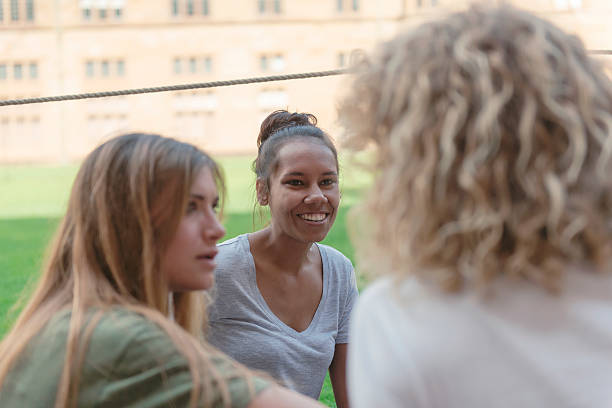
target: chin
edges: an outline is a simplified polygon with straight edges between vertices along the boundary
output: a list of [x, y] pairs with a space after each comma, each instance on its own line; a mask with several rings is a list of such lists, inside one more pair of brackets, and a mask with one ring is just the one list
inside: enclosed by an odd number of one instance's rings
[[171, 292], [183, 292], [200, 291], [207, 290], [213, 287], [214, 283], [214, 274], [211, 272], [206, 274], [207, 275], [200, 278], [200, 279], [189, 282], [183, 282], [170, 285]]
[[214, 285], [214, 275], [211, 271], [209, 278], [208, 276], [202, 283], [202, 288], [201, 286], [200, 290], [206, 290], [211, 289]]
[[312, 236], [308, 237], [304, 237], [303, 241], [305, 242], [312, 243], [317, 243], [322, 241], [326, 238], [327, 234], [327, 233], [323, 235]]

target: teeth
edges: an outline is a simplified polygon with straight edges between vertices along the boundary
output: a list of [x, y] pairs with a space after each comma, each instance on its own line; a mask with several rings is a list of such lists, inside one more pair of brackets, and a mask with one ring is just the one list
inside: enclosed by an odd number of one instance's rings
[[324, 213], [317, 213], [315, 214], [300, 214], [299, 216], [303, 219], [309, 221], [321, 221], [325, 219], [327, 215]]

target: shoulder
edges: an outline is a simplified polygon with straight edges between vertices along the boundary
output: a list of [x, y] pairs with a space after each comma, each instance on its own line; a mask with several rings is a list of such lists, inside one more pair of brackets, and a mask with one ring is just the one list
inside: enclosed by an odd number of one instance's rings
[[217, 244], [217, 248], [221, 251], [238, 250], [236, 249], [244, 250], [248, 249], [248, 241], [247, 234], [241, 234]]
[[[141, 314], [124, 308], [114, 308], [108, 311], [100, 312], [100, 316], [92, 335], [98, 339], [103, 339], [107, 337], [114, 337], [118, 334], [123, 334], [124, 337], [135, 339], [146, 337], [168, 337], [165, 333], [159, 326], [149, 319]], [[96, 314], [92, 315], [95, 319]]]
[[[250, 252], [248, 239], [246, 234], [242, 234], [218, 244], [217, 248], [219, 252], [216, 258], [217, 265], [222, 268], [229, 263], [240, 262], [244, 262], [247, 258]], [[233, 264], [232, 267], [236, 267]]]
[[355, 311], [355, 315], [368, 315], [374, 313], [371, 309], [373, 307], [380, 311], [380, 309], [388, 308], [391, 304], [388, 300], [391, 295], [392, 297], [392, 281], [390, 277], [385, 277], [374, 282], [368, 286], [360, 293], [360, 297]]
[[236, 236], [218, 244], [217, 243], [217, 247], [221, 250], [225, 250], [234, 248], [242, 246], [244, 240], [247, 239], [247, 234], [243, 234]]
[[[194, 383], [192, 368], [202, 376], [210, 379], [210, 388], [204, 387], [204, 393], [200, 396], [215, 406], [223, 401], [223, 389], [227, 390], [233, 406], [246, 407], [255, 394], [268, 386], [268, 382], [252, 377], [250, 373], [242, 369], [225, 355], [212, 350], [201, 353], [192, 354], [194, 367], [190, 368], [190, 363], [171, 338], [165, 329], [147, 317], [135, 312], [123, 309], [118, 309], [106, 313], [101, 317], [93, 333], [87, 357], [87, 370], [82, 377], [86, 380], [90, 378], [104, 378], [102, 390], [97, 394], [97, 398], [108, 406], [145, 405], [145, 403], [157, 406], [187, 406]], [[205, 385], [209, 380], [200, 380]], [[181, 333], [178, 338], [189, 334]]]
[[91, 322], [95, 325], [93, 329], [90, 341], [88, 357], [89, 363], [101, 370], [110, 372], [140, 370], [156, 364], [160, 359], [165, 361], [174, 360], [182, 364], [184, 360], [166, 331], [146, 317], [138, 313], [122, 308], [115, 308], [109, 311], [102, 312], [97, 316], [95, 312], [91, 318], [99, 320]]
[[424, 304], [431, 305], [432, 295], [414, 278], [405, 279], [398, 282], [394, 277], [388, 276], [376, 280], [365, 288], [360, 294], [359, 300], [355, 309], [354, 318], [357, 324], [378, 325], [378, 329], [383, 329], [383, 326], [394, 326], [401, 322], [406, 325], [413, 317], [429, 307], [423, 307]]
[[323, 244], [316, 244], [320, 250], [321, 255], [324, 260], [327, 259], [332, 266], [341, 267], [348, 269], [352, 271], [353, 267], [352, 263], [349, 258], [342, 253], [338, 250], [330, 246]]

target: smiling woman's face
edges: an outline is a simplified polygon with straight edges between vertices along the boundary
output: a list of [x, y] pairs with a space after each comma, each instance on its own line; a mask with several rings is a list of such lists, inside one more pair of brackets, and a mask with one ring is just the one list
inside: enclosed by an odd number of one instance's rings
[[219, 199], [216, 185], [209, 169], [204, 167], [199, 173], [191, 187], [187, 208], [179, 223], [177, 230], [161, 259], [161, 271], [166, 277], [170, 291], [179, 292], [208, 289], [213, 285], [215, 264], [214, 259], [217, 253], [216, 244], [225, 234], [225, 230], [218, 220], [216, 212]]
[[276, 236], [285, 236], [301, 242], [318, 242], [324, 239], [333, 224], [337, 213], [340, 197], [338, 182], [338, 170], [335, 158], [331, 150], [323, 144], [317, 141], [304, 138], [285, 144], [278, 152], [278, 166], [269, 179], [269, 189], [265, 189], [262, 181], [258, 181], [257, 190], [260, 204], [270, 206], [271, 218], [271, 226]]

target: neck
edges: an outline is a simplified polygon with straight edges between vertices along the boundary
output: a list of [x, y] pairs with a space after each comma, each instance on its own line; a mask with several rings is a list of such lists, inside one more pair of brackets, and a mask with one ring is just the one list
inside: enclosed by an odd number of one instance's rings
[[256, 256], [274, 264], [281, 270], [285, 271], [290, 274], [298, 274], [302, 266], [309, 262], [311, 256], [313, 256], [313, 252], [316, 248], [312, 242], [303, 242], [290, 238], [285, 235], [281, 236], [275, 233], [271, 227], [267, 227], [250, 235], [251, 250], [255, 252]]

